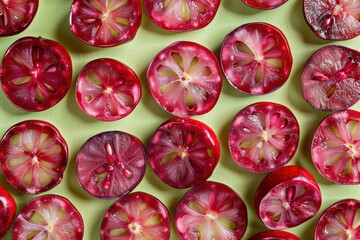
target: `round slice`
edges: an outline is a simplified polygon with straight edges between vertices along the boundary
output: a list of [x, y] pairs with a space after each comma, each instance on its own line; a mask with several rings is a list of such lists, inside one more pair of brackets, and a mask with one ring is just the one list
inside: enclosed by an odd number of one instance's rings
[[34, 18], [37, 12], [39, 1], [37, 0], [0, 0], [0, 37], [3, 36], [15, 35], [25, 30], [30, 24]]
[[18, 190], [30, 194], [38, 194], [49, 190], [53, 188], [61, 182], [68, 162], [68, 147], [66, 142], [58, 130], [50, 123], [38, 120], [28, 120], [16, 124], [7, 131], [0, 142], [0, 160], [3, 173], [7, 181]]
[[0, 239], [2, 239], [9, 230], [11, 227], [13, 222], [17, 207], [15, 200], [11, 194], [0, 184]]
[[86, 141], [79, 151], [76, 158], [76, 172], [78, 181], [83, 188], [91, 195], [98, 198], [119, 198], [127, 194], [139, 184], [144, 175], [146, 167], [146, 161], [145, 150], [142, 142], [136, 137], [124, 132], [118, 131], [101, 132]]
[[170, 239], [170, 217], [167, 209], [160, 200], [144, 192], [136, 192], [123, 197], [116, 201], [107, 211], [102, 222], [100, 235], [102, 240], [109, 240], [114, 239], [118, 240], [141, 239]]
[[260, 232], [250, 237], [248, 240], [301, 240], [300, 238], [293, 234], [292, 233], [280, 230], [270, 230], [266, 231]]
[[101, 58], [88, 63], [84, 66], [79, 75], [76, 84], [76, 100], [81, 109], [90, 116], [96, 119], [104, 121], [113, 121], [123, 118], [132, 112], [137, 105], [141, 97], [142, 92], [139, 78], [133, 70], [127, 66], [113, 59]]
[[53, 240], [51, 239], [62, 240], [82, 240], [83, 238], [84, 226], [82, 217], [78, 211], [71, 202], [62, 196], [54, 195], [44, 195], [33, 199], [24, 206], [18, 215], [15, 220], [14, 227], [12, 233], [12, 240], [46, 239]]
[[242, 25], [228, 34], [223, 41], [220, 53], [220, 62], [225, 76], [231, 85], [241, 92], [254, 95], [262, 95], [274, 91], [282, 86], [287, 80], [290, 74], [293, 62], [290, 47], [285, 36], [281, 30], [272, 25], [261, 22], [255, 22]]
[[314, 134], [311, 147], [311, 154], [313, 163], [321, 175], [332, 182], [339, 184], [360, 184], [360, 171], [359, 167], [360, 163], [360, 112], [352, 110], [346, 110], [340, 112], [331, 114], [322, 121], [317, 128]]
[[324, 211], [319, 219], [315, 229], [315, 235], [314, 240], [340, 240], [338, 239], [355, 240], [360, 239], [360, 225], [359, 221], [360, 217], [360, 201], [353, 199], [344, 199], [334, 204]]
[[203, 46], [193, 42], [181, 41], [172, 44], [161, 51], [157, 54], [148, 67], [147, 78], [150, 90], [153, 96], [157, 102], [163, 109], [172, 114], [179, 117], [185, 117], [204, 114], [210, 111], [215, 105], [219, 97], [222, 86], [222, 76], [220, 66], [216, 56], [208, 49]]
[[249, 6], [253, 8], [265, 10], [273, 9], [279, 7], [284, 4], [288, 0], [242, 0], [242, 2]]
[[216, 135], [210, 127], [199, 121], [188, 118], [173, 118], [162, 124], [153, 134], [148, 146], [148, 158], [150, 165], [155, 173], [163, 182], [172, 187], [181, 189], [194, 186], [204, 182], [211, 176], [219, 160], [220, 154], [220, 145]]
[[145, 9], [147, 14], [154, 23], [161, 28], [171, 31], [178, 32], [182, 32], [195, 30], [203, 28], [209, 24], [212, 21], [216, 14], [220, 4], [220, 0], [151, 0], [144, 0]]
[[320, 208], [322, 200], [320, 189], [314, 177], [304, 168], [297, 166], [286, 166], [275, 170], [266, 176], [261, 182], [256, 190], [254, 200], [255, 210], [260, 219], [268, 228], [276, 230], [282, 230], [297, 226], [312, 218], [316, 215]]
[[345, 40], [349, 39], [354, 38], [360, 35], [360, 1], [358, 0], [303, 0], [303, 9], [305, 18], [307, 23], [315, 34], [321, 38], [329, 40]]
[[299, 125], [296, 118], [289, 108], [279, 104], [270, 102], [260, 102], [251, 105], [240, 111], [235, 117], [230, 127], [228, 138], [228, 143], [231, 155], [235, 162], [240, 166], [250, 171], [259, 173], [271, 171], [284, 165], [290, 161], [294, 155], [298, 146], [300, 132], [299, 131]]
[[18, 40], [9, 47], [2, 60], [0, 73], [2, 87], [7, 97], [14, 105], [23, 110], [32, 111], [40, 111], [48, 109], [63, 99], [70, 87], [72, 79], [72, 62], [69, 54], [65, 48], [59, 43], [52, 40], [46, 39], [39, 37], [25, 37]]
[[142, 12], [140, 0], [96, 0], [92, 1], [86, 0], [74, 0], [71, 7], [69, 21], [71, 30], [76, 37], [87, 44], [98, 47], [111, 47], [119, 45], [132, 40], [135, 36], [141, 23]]
[[336, 45], [327, 45], [316, 51], [309, 59], [304, 67], [301, 78], [301, 84], [302, 94], [304, 98], [310, 105], [316, 109], [324, 111], [338, 111], [347, 109], [356, 103], [360, 98], [360, 53], [359, 51], [342, 46]]
[[241, 197], [231, 188], [223, 184], [215, 182], [206, 182], [189, 190], [177, 204], [175, 212], [175, 225], [176, 231], [180, 240], [214, 239], [221, 240], [237, 240], [242, 238], [246, 230], [248, 221], [247, 216], [247, 208]]

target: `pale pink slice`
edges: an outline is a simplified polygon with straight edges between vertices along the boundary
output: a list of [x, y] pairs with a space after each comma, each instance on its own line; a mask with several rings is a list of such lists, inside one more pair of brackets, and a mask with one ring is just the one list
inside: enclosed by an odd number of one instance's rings
[[265, 10], [273, 9], [279, 7], [289, 0], [242, 0], [242, 2], [249, 6], [253, 8]]

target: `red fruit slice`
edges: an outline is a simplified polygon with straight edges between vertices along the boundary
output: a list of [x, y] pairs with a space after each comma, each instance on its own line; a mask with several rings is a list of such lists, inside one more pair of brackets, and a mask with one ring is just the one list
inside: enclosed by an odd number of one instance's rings
[[210, 177], [218, 162], [220, 155], [220, 146], [219, 141], [211, 128], [203, 123], [199, 121], [188, 118], [173, 118], [162, 124], [154, 133], [148, 145], [148, 158], [150, 165], [158, 177], [165, 183], [172, 187], [181, 189], [191, 187], [199, 184], [205, 181]]
[[175, 212], [175, 225], [178, 236], [181, 240], [211, 239], [224, 240], [236, 240], [241, 239], [245, 232], [247, 227], [247, 209], [245, 204], [239, 195], [231, 188], [223, 184], [215, 182], [206, 182], [189, 190], [181, 200], [177, 204]]
[[76, 85], [76, 99], [78, 104], [83, 111], [90, 116], [96, 119], [104, 121], [113, 121], [123, 118], [132, 112], [137, 105], [141, 97], [142, 92], [139, 78], [133, 70], [127, 66], [115, 60], [106, 58], [102, 58], [93, 61], [85, 65], [79, 74]]
[[12, 236], [13, 240], [43, 239], [72, 240], [79, 240], [83, 239], [84, 224], [81, 215], [71, 202], [62, 196], [54, 195], [44, 195], [36, 198], [29, 202], [24, 206], [15, 220]]
[[277, 230], [270, 230], [266, 231], [260, 232], [250, 237], [248, 240], [301, 240], [300, 238], [293, 234], [285, 231]]
[[25, 30], [30, 24], [34, 18], [36, 14], [38, 7], [38, 0], [0, 0], [0, 36], [5, 36], [14, 35], [19, 33]]
[[138, 239], [170, 239], [170, 219], [168, 210], [161, 201], [149, 194], [141, 192], [136, 192], [123, 197], [116, 201], [107, 211], [102, 222], [100, 235], [102, 240], [106, 240], [115, 239], [119, 240]]
[[264, 224], [271, 229], [282, 230], [300, 225], [311, 218], [314, 217], [320, 208], [322, 199], [319, 187], [316, 181], [310, 173], [305, 169], [298, 166], [286, 166], [275, 170], [266, 176], [259, 185], [255, 193], [254, 202], [256, 213]]
[[257, 95], [262, 95], [274, 91], [282, 86], [288, 78], [292, 67], [292, 57], [289, 45], [285, 36], [281, 30], [270, 24], [259, 22], [242, 25], [231, 32], [226, 36], [221, 46], [220, 61], [225, 76], [232, 86], [243, 93]]
[[60, 101], [66, 94], [70, 88], [72, 77], [72, 62], [70, 56], [64, 47], [60, 44], [52, 40], [42, 38], [28, 37], [24, 37], [12, 44], [6, 52], [3, 58], [1, 68], [1, 79], [2, 87], [7, 97], [14, 105], [23, 110], [32, 111], [40, 111], [48, 109]]
[[284, 4], [288, 0], [242, 0], [242, 2], [249, 6], [253, 8], [265, 10], [273, 9], [279, 7]]
[[299, 125], [291, 110], [284, 106], [276, 103], [266, 102], [260, 102], [251, 105], [240, 111], [235, 117], [230, 127], [228, 138], [228, 143], [230, 151], [232, 157], [238, 165], [252, 172], [266, 172], [271, 171], [289, 162], [295, 154], [299, 140]]
[[219, 97], [222, 85], [222, 76], [220, 66], [216, 57], [210, 50], [194, 42], [180, 41], [172, 44], [159, 52], [149, 65], [147, 75], [150, 90], [154, 98], [163, 109], [176, 116], [183, 117], [205, 114], [211, 110], [215, 105]]
[[154, 23], [161, 28], [171, 31], [180, 32], [190, 31], [200, 29], [205, 27], [212, 21], [216, 14], [220, 4], [220, 0], [145, 0], [144, 3], [147, 14]]
[[356, 103], [360, 98], [360, 52], [346, 47], [335, 45], [329, 45], [321, 48], [312, 55], [304, 67], [301, 78], [301, 84], [302, 94], [305, 100], [313, 107], [319, 110], [328, 111], [338, 111], [347, 109]]
[[146, 167], [146, 159], [144, 147], [141, 141], [136, 137], [124, 132], [119, 131], [101, 132], [92, 137], [84, 143], [79, 152], [76, 159], [76, 170], [77, 178], [81, 186], [91, 195], [98, 198], [119, 198], [127, 194], [139, 184], [144, 175]]
[[0, 239], [2, 239], [11, 227], [11, 226], [13, 222], [16, 211], [17, 205], [12, 195], [0, 184]]
[[360, 171], [359, 167], [360, 161], [360, 112], [352, 110], [345, 110], [345, 111], [334, 113], [325, 118], [319, 125], [316, 130], [313, 137], [311, 149], [312, 160], [319, 173], [327, 179], [335, 183], [342, 184], [360, 184]]
[[360, 2], [356, 0], [304, 0], [303, 5], [303, 9], [305, 18], [307, 23], [315, 34], [321, 38], [329, 40], [344, 40], [353, 38], [357, 37], [360, 33]]
[[16, 124], [7, 131], [0, 142], [0, 160], [2, 169], [5, 177], [8, 182], [17, 189], [28, 194], [38, 194], [52, 189], [62, 181], [64, 171], [67, 165], [68, 157], [68, 147], [65, 140], [54, 126], [46, 122], [38, 120], [28, 120]]
[[101, 47], [110, 47], [122, 44], [132, 40], [135, 36], [141, 23], [142, 12], [141, 5], [139, 0], [74, 0], [72, 4], [69, 19], [71, 30], [77, 38], [90, 45]]
[[360, 201], [353, 199], [344, 199], [334, 204], [324, 211], [321, 216], [316, 226], [315, 233], [315, 240], [336, 240], [340, 239], [355, 240], [360, 239]]

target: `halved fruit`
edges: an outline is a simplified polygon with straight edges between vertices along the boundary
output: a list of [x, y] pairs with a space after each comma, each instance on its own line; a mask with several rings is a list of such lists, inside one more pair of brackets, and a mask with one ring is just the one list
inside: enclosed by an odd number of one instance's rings
[[12, 233], [12, 239], [15, 240], [45, 239], [52, 240], [54, 239], [59, 240], [79, 240], [83, 239], [84, 226], [82, 218], [80, 214], [73, 204], [67, 199], [58, 195], [52, 195], [43, 195], [35, 198], [26, 204], [15, 219], [14, 227]]
[[281, 30], [270, 24], [261, 22], [255, 22], [242, 25], [228, 34], [223, 41], [220, 53], [220, 62], [225, 76], [231, 85], [240, 91], [247, 94], [260, 95], [274, 91], [282, 86], [287, 80], [290, 74], [293, 62], [290, 47], [285, 36]]
[[282, 230], [297, 226], [314, 217], [320, 208], [322, 200], [320, 189], [315, 179], [306, 169], [295, 165], [293, 166], [287, 166], [276, 169], [264, 178], [259, 185], [255, 193], [254, 202], [256, 212], [260, 219], [269, 229]]
[[199, 184], [207, 180], [213, 172], [219, 160], [220, 154], [220, 145], [216, 135], [210, 127], [199, 121], [188, 118], [173, 118], [164, 123], [154, 132], [147, 149], [148, 158], [150, 165], [155, 173], [163, 182], [172, 187], [177, 188], [188, 188]]
[[240, 111], [235, 117], [230, 127], [228, 138], [228, 143], [231, 155], [235, 162], [240, 166], [252, 172], [269, 172], [287, 163], [291, 160], [295, 153], [298, 145], [300, 132], [299, 131], [299, 125], [296, 118], [289, 108], [279, 104], [270, 102], [259, 102], [251, 105]]
[[157, 103], [166, 111], [176, 116], [185, 117], [204, 114], [210, 111], [215, 105], [219, 97], [222, 85], [222, 76], [219, 63], [215, 55], [207, 48], [194, 42], [180, 41], [172, 44], [161, 51], [157, 54], [148, 67], [147, 78], [150, 90]]
[[102, 222], [100, 235], [102, 240], [106, 240], [115, 239], [120, 240], [139, 239], [163, 239], [165, 240], [170, 238], [170, 218], [168, 210], [162, 202], [153, 196], [143, 192], [135, 192], [125, 196], [116, 201], [107, 211]]
[[79, 151], [76, 158], [76, 171], [78, 182], [91, 196], [99, 198], [119, 198], [127, 194], [139, 184], [144, 175], [146, 167], [146, 156], [144, 147], [142, 142], [136, 137], [127, 133], [119, 131], [109, 131], [100, 133], [92, 137], [85, 142]]
[[301, 240], [300, 238], [293, 234], [292, 233], [280, 230], [268, 230], [266, 231], [260, 232], [250, 237], [248, 240]]
[[1, 165], [5, 178], [12, 186], [21, 191], [30, 194], [38, 194], [52, 189], [62, 181], [63, 175], [67, 165], [68, 157], [68, 147], [65, 140], [54, 126], [47, 122], [36, 120], [28, 120], [16, 124], [7, 131], [1, 140], [0, 145], [0, 159]]
[[242, 238], [246, 230], [248, 221], [247, 216], [247, 208], [241, 197], [231, 188], [221, 183], [213, 182], [206, 182], [189, 190], [177, 204], [175, 212], [175, 226], [178, 237], [182, 240], [213, 239], [222, 240], [237, 240]]
[[154, 23], [161, 28], [171, 31], [178, 32], [182, 32], [195, 30], [203, 28], [209, 24], [212, 21], [216, 14], [220, 4], [220, 0], [145, 0], [144, 3], [147, 14]]
[[76, 100], [81, 109], [90, 116], [96, 119], [104, 121], [111, 121], [118, 120], [125, 117], [133, 111], [137, 105], [142, 95], [140, 80], [134, 71], [127, 66], [113, 59], [101, 58], [92, 61], [85, 65], [79, 74], [76, 84]]
[[325, 118], [318, 126], [314, 134], [311, 147], [311, 154], [313, 163], [321, 175], [330, 181], [340, 184], [360, 184], [360, 116], [360, 112], [352, 110], [345, 110], [345, 111], [334, 113]]
[[140, 0], [74, 0], [71, 7], [69, 19], [71, 30], [76, 37], [87, 44], [98, 47], [111, 47], [119, 45], [132, 40], [135, 36], [141, 23], [142, 12]]
[[315, 235], [314, 240], [340, 240], [338, 239], [355, 240], [360, 239], [360, 201], [355, 199], [344, 199], [334, 204], [324, 211], [320, 217], [317, 223], [315, 230]]
[[273, 9], [279, 7], [289, 0], [242, 0], [242, 2], [249, 6], [253, 8], [265, 10]]
[[324, 111], [338, 111], [347, 109], [356, 103], [360, 98], [360, 53], [359, 51], [342, 46], [336, 45], [329, 45], [321, 48], [312, 55], [304, 67], [301, 78], [301, 84], [302, 94], [304, 98], [310, 105], [316, 109]]
[[46, 39], [39, 37], [25, 37], [16, 41], [9, 47], [4, 56], [1, 64], [0, 75], [2, 87], [7, 97], [14, 105], [23, 110], [32, 111], [40, 111], [48, 109], [63, 99], [70, 87], [72, 79], [72, 62], [69, 54], [65, 48], [59, 43], [52, 40]]
[[307, 23], [312, 30], [318, 37], [329, 40], [345, 40], [349, 39], [354, 38], [360, 35], [360, 0], [305, 0], [303, 2], [303, 9], [305, 18]]
[[9, 230], [11, 228], [15, 215], [17, 207], [15, 200], [11, 194], [0, 184], [0, 239], [2, 239]]

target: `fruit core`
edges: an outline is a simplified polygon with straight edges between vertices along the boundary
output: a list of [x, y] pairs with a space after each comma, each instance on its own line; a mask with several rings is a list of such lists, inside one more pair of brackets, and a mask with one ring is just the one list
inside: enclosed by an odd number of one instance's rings
[[131, 222], [133, 223], [129, 223], [128, 226], [130, 232], [134, 234], [140, 234], [142, 232], [143, 228], [138, 222]]
[[324, 20], [322, 25], [323, 25], [324, 28], [327, 28], [333, 24], [335, 16], [336, 16], [340, 13], [342, 8], [338, 3], [340, 1], [337, 1], [337, 2], [333, 9], [332, 13], [327, 15]]

